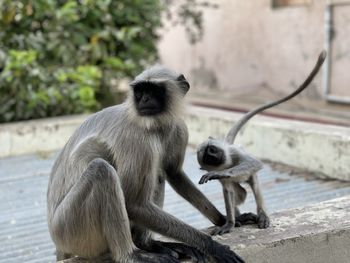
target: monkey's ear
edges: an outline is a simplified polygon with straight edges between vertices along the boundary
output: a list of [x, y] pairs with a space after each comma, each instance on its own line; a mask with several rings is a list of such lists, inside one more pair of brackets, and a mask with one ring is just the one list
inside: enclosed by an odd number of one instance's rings
[[137, 82], [138, 81], [133, 80], [133, 81], [129, 83], [129, 85], [132, 89], [133, 88], [136, 86]]
[[183, 90], [185, 94], [187, 93], [190, 88], [190, 86], [188, 82], [182, 73], [177, 79], [178, 83], [179, 81], [180, 86]]

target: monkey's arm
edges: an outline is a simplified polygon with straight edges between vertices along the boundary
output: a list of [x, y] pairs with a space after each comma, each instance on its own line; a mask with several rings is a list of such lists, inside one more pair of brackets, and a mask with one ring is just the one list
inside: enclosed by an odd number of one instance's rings
[[173, 143], [169, 145], [167, 152], [170, 153], [164, 163], [164, 170], [166, 174], [166, 179], [176, 192], [190, 203], [204, 215], [214, 224], [220, 226], [226, 223], [226, 219], [216, 208], [204, 195], [191, 181], [182, 169], [188, 140], [188, 133], [186, 124], [184, 122], [180, 122], [175, 130]]
[[183, 170], [180, 170], [176, 172], [167, 172], [167, 179], [169, 183], [179, 195], [180, 195], [189, 202], [196, 208], [204, 215], [214, 224], [220, 226], [226, 223], [226, 217], [222, 215], [216, 208], [204, 195], [191, 181], [188, 177]]
[[209, 255], [214, 258], [214, 262], [233, 263], [242, 263], [244, 262], [239, 256], [229, 249], [229, 247], [222, 245], [216, 241], [212, 240], [211, 237], [200, 231], [190, 226], [171, 215], [167, 213], [157, 206], [151, 203], [146, 203], [141, 206], [127, 205], [127, 209], [129, 217], [133, 222], [149, 229], [153, 231], [185, 243], [198, 249], [207, 255]]
[[235, 182], [243, 182], [248, 180], [248, 177], [254, 174], [262, 168], [262, 163], [258, 160], [250, 155], [244, 153], [238, 155], [238, 164], [230, 168], [218, 171], [211, 171], [203, 175], [198, 183], [201, 184], [206, 183], [211, 180], [220, 179], [231, 178]]

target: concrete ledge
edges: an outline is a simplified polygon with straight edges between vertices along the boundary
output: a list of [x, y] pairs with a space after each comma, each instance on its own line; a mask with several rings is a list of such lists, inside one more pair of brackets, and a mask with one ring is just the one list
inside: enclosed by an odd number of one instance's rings
[[[301, 122], [269, 117], [257, 117], [253, 118], [241, 131], [237, 139], [237, 143], [245, 147], [247, 151], [260, 158], [282, 163], [342, 180], [350, 180], [350, 128]], [[53, 118], [7, 124], [0, 125], [0, 158], [16, 155], [58, 150], [62, 148], [74, 130], [86, 119], [87, 115], [72, 116]], [[185, 119], [188, 125], [190, 134], [189, 143], [196, 146], [210, 135], [219, 138], [225, 136], [234, 121], [238, 120], [243, 115], [231, 112], [190, 106]]]
[[46, 152], [58, 150], [62, 148], [75, 129], [86, 119], [87, 115], [79, 115], [75, 116], [59, 117], [29, 121], [25, 121], [7, 124], [0, 124], [0, 158], [8, 157], [10, 156], [40, 152]]
[[[320, 173], [336, 179], [345, 180], [350, 180], [350, 129], [345, 127], [318, 124], [288, 120], [277, 118], [257, 116], [250, 120], [237, 137], [236, 143], [242, 145], [249, 152], [259, 158], [283, 163], [313, 172]], [[186, 118], [190, 133], [190, 143], [196, 146], [210, 135], [219, 138], [224, 138], [234, 122], [238, 120], [242, 115], [236, 113], [199, 107], [190, 107], [190, 113]]]
[[349, 262], [350, 254], [349, 243], [350, 245], [350, 196], [335, 199], [299, 209], [294, 209], [277, 213], [271, 215], [272, 226], [270, 228], [261, 230], [254, 227], [248, 227], [236, 228], [231, 234], [215, 237], [218, 241], [229, 246], [245, 259], [249, 263], [257, 262], [258, 263], [298, 263], [302, 262], [317, 263], [326, 263], [331, 262], [344, 263]]
[[[257, 229], [256, 226], [247, 226], [239, 228], [235, 228], [232, 233], [221, 236], [213, 237], [219, 242], [229, 246], [243, 258], [248, 263], [296, 263], [304, 262], [313, 263], [327, 263], [331, 262], [344, 263], [349, 262], [350, 254], [349, 243], [350, 245], [350, 196], [347, 196], [298, 209], [294, 209], [277, 213], [271, 215], [271, 226], [267, 229]], [[79, 258], [74, 258], [63, 261], [59, 263], [88, 263], [90, 261]]]

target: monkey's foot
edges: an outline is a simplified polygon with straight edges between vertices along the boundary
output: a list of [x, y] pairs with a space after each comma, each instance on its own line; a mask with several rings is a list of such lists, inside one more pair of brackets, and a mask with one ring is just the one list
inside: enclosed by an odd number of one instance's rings
[[235, 227], [239, 227], [243, 225], [256, 224], [258, 221], [258, 216], [256, 214], [252, 213], [244, 213], [235, 217]]
[[218, 173], [218, 172], [213, 171], [215, 172], [209, 172], [203, 175], [200, 180], [199, 183], [199, 184], [203, 184], [209, 182], [207, 181], [214, 180], [227, 178], [231, 177], [229, 175], [219, 174]]
[[172, 255], [165, 254], [161, 254], [151, 253], [141, 250], [135, 250], [131, 257], [131, 262], [144, 263], [180, 263], [180, 260], [171, 256]]
[[226, 233], [230, 233], [232, 228], [233, 228], [235, 224], [231, 222], [227, 222], [222, 226], [217, 226], [212, 230], [210, 234], [213, 235], [219, 235], [217, 234], [221, 235]]
[[201, 252], [195, 248], [182, 243], [173, 242], [169, 242], [153, 241], [153, 243], [157, 246], [161, 247], [161, 249], [166, 249], [172, 251], [178, 255], [178, 259], [183, 260], [185, 259], [193, 261], [193, 262], [204, 263], [208, 261], [205, 255]]
[[175, 251], [169, 248], [164, 245], [165, 242], [164, 242], [152, 240], [148, 246], [142, 247], [144, 246], [139, 246], [139, 248], [143, 249], [149, 252], [163, 254], [167, 254], [175, 258], [179, 258], [179, 254]]
[[266, 213], [264, 211], [259, 211], [261, 212], [258, 212], [258, 226], [261, 230], [262, 229], [269, 227], [270, 223], [270, 220]]

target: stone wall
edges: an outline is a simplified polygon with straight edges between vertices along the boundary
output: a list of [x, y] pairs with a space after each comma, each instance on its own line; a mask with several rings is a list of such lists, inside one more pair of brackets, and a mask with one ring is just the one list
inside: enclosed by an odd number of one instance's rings
[[[176, 27], [164, 32], [159, 47], [162, 63], [184, 73], [189, 79], [195, 88], [203, 91], [207, 89], [216, 90], [243, 90], [249, 88], [269, 87], [285, 93], [292, 91], [311, 69], [316, 60], [319, 53], [325, 46], [325, 14], [326, 6], [329, 0], [313, 0], [307, 5], [278, 8], [273, 8], [271, 0], [242, 1], [238, 0], [212, 0], [220, 5], [218, 9], [212, 9], [205, 11], [204, 20], [205, 35], [202, 41], [195, 45], [190, 45], [182, 28]], [[337, 7], [334, 13], [335, 28], [333, 53], [331, 57], [333, 69], [331, 83], [331, 91], [336, 95], [350, 97], [348, 86], [350, 79], [349, 74], [343, 74], [350, 66], [350, 33], [350, 5]], [[322, 100], [322, 74], [319, 74], [309, 88], [296, 99], [304, 98], [315, 100]]]

